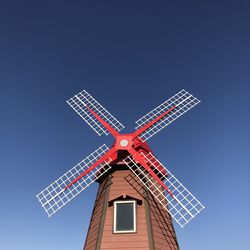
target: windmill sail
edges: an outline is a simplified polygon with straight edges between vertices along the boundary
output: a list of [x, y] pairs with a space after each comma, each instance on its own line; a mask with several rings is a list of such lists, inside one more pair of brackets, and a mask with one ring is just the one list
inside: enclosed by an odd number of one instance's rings
[[181, 116], [200, 102], [199, 100], [186, 91], [185, 90], [181, 90], [181, 91], [148, 113], [138, 120], [136, 121], [137, 127], [136, 125], [136, 129], [140, 129], [142, 127], [167, 111], [173, 109], [173, 110], [153, 125], [143, 132], [140, 136], [140, 138], [144, 141], [148, 140], [150, 138], [175, 120]]
[[[86, 91], [84, 90], [66, 101], [88, 124], [98, 135], [109, 134], [113, 135], [116, 140], [114, 144], [110, 149], [104, 144], [42, 191], [36, 196], [49, 217], [59, 210], [99, 178], [106, 173], [116, 164], [123, 161], [156, 200], [167, 210], [181, 227], [185, 225], [201, 211], [204, 207], [175, 177], [171, 172], [166, 169], [151, 153], [143, 153], [151, 151], [144, 142], [199, 103], [200, 101], [192, 95], [186, 91], [182, 90], [172, 97], [145, 115], [136, 122], [137, 126], [135, 132], [123, 135], [118, 132], [125, 127], [113, 116]], [[119, 153], [119, 151], [127, 151], [129, 157]]]
[[49, 217], [52, 215], [64, 206], [71, 200], [74, 198], [111, 168], [109, 165], [109, 161], [102, 163], [97, 167], [91, 171], [70, 187], [66, 189], [64, 188], [70, 183], [78, 176], [87, 169], [102, 156], [110, 149], [104, 144], [100, 147], [63, 175], [42, 191], [37, 195], [37, 197], [42, 206], [45, 210]]
[[154, 178], [143, 168], [138, 165], [130, 155], [124, 161], [129, 168], [138, 178], [145, 187], [162, 206], [168, 211], [178, 224], [182, 227], [185, 225], [199, 213], [204, 207], [176, 178], [173, 174], [162, 165], [151, 153], [145, 154], [142, 151], [139, 155], [148, 163], [148, 165], [155, 168], [160, 165], [162, 167], [158, 174], [161, 174], [161, 178], [165, 185], [169, 188], [172, 193], [172, 195], [164, 190]]
[[125, 127], [112, 115], [98, 102], [86, 91], [84, 90], [79, 93], [68, 100], [67, 101], [67, 102], [78, 115], [96, 132], [99, 136], [103, 134], [109, 135], [109, 131], [100, 123], [90, 111], [88, 107], [92, 110], [106, 122], [113, 128], [117, 131], [120, 131]]

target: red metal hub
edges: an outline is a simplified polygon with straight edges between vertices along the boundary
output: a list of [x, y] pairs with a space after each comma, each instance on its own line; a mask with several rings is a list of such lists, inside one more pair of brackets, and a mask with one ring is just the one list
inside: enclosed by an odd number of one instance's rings
[[131, 149], [134, 143], [132, 139], [132, 135], [130, 134], [122, 134], [124, 135], [119, 135], [116, 137], [115, 148], [118, 150], [127, 150]]

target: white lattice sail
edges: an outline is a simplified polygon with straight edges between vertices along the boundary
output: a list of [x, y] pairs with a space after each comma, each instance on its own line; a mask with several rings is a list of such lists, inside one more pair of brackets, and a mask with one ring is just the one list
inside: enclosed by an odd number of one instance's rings
[[142, 127], [162, 114], [171, 108], [175, 106], [175, 107], [172, 111], [146, 130], [140, 135], [140, 138], [144, 141], [148, 140], [150, 138], [175, 120], [181, 116], [200, 102], [200, 100], [199, 100], [185, 90], [183, 89], [175, 95], [148, 113], [138, 120], [136, 121], [137, 127], [136, 125], [136, 129], [138, 129]]
[[52, 215], [74, 198], [95, 181], [108, 171], [111, 167], [109, 165], [109, 161], [104, 162], [94, 169], [87, 174], [78, 181], [68, 188], [66, 189], [64, 188], [68, 185], [77, 177], [86, 170], [110, 149], [104, 144], [100, 147], [63, 175], [42, 191], [36, 195], [43, 208], [44, 208], [49, 217]]
[[109, 132], [95, 117], [88, 109], [87, 106], [91, 109], [107, 123], [117, 131], [120, 131], [125, 127], [112, 115], [98, 102], [86, 91], [84, 90], [79, 93], [68, 100], [67, 101], [67, 102], [75, 111], [99, 136], [103, 134], [109, 135]]
[[[182, 227], [185, 225], [199, 213], [205, 207], [183, 186], [173, 174], [168, 170], [150, 153], [146, 154], [140, 152], [140, 156], [146, 161], [149, 166], [154, 167], [154, 171], [158, 171], [158, 176], [161, 176], [162, 181], [169, 189], [172, 193], [172, 195], [165, 190], [163, 190], [162, 186], [142, 167], [135, 162], [132, 156], [128, 156], [124, 161], [125, 163], [146, 188], [161, 205], [168, 211], [178, 224]], [[159, 171], [159, 165], [162, 166]]]

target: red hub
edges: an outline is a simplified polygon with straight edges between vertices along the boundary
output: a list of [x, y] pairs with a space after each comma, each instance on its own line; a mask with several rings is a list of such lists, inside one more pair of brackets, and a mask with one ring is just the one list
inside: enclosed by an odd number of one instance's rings
[[130, 134], [122, 134], [124, 135], [119, 135], [116, 137], [115, 148], [118, 150], [127, 150], [131, 149], [134, 143], [132, 139], [132, 135]]

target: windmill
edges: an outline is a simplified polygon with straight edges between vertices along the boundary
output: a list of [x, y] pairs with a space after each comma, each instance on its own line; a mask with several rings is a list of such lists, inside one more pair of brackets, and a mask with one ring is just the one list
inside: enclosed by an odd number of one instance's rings
[[[160, 229], [164, 237], [158, 236], [165, 247], [159, 247], [159, 249], [179, 249], [172, 223], [171, 216], [182, 227], [197, 215], [204, 207], [154, 155], [146, 141], [198, 104], [200, 101], [184, 89], [136, 121], [136, 131], [130, 134], [119, 134], [124, 126], [87, 92], [84, 90], [66, 101], [75, 111], [99, 136], [111, 134], [115, 139], [113, 146], [109, 148], [104, 144], [97, 149], [37, 195], [39, 201], [49, 217], [55, 213], [89, 186], [96, 181], [100, 183], [84, 249], [101, 249], [106, 245], [110, 249], [119, 249], [124, 242], [132, 241], [130, 237], [123, 241], [123, 237], [130, 235], [137, 242], [140, 237], [144, 239], [140, 246], [144, 249], [154, 249], [158, 243], [157, 234]], [[158, 213], [159, 221], [166, 226], [157, 226], [153, 218]], [[144, 220], [147, 233], [136, 236], [143, 227]], [[111, 245], [107, 241], [107, 236], [112, 236]], [[140, 212], [143, 206], [145, 212]], [[169, 238], [172, 238], [172, 243], [169, 243]], [[167, 221], [163, 222], [165, 216]]]

